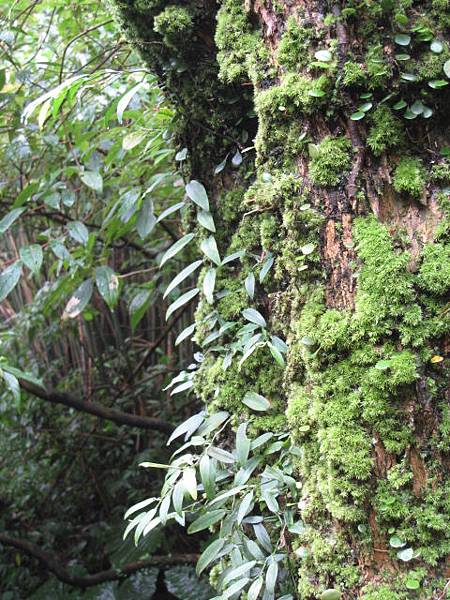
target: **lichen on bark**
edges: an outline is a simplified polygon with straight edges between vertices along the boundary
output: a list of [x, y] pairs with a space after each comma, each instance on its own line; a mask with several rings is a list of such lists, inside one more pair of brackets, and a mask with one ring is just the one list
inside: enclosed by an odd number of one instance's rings
[[[450, 262], [448, 130], [448, 82], [443, 68], [449, 56], [448, 4], [447, 0], [326, 3], [223, 0], [219, 8], [210, 0], [166, 3], [158, 0], [114, 0], [111, 4], [125, 32], [150, 67], [157, 72], [178, 109], [180, 142], [190, 148], [190, 171], [208, 186], [222, 230], [217, 234], [222, 249], [231, 252], [242, 249], [262, 259], [271, 251], [275, 265], [255, 296], [254, 305], [265, 314], [274, 333], [288, 335], [288, 363], [284, 373], [268, 355], [258, 351], [243, 369], [223, 370], [212, 352], [202, 364], [195, 387], [201, 397], [211, 408], [232, 410], [238, 419], [252, 420], [254, 431], [288, 427], [303, 450], [297, 475], [304, 488], [299, 510], [306, 531], [291, 540], [294, 548], [305, 548], [298, 563], [298, 599], [318, 598], [325, 588], [341, 588], [344, 597], [372, 600], [439, 599], [449, 573], [450, 538], [449, 435]], [[231, 267], [220, 275], [220, 286], [230, 292], [214, 306], [225, 320], [238, 320], [247, 300], [243, 285], [251, 267], [244, 258], [241, 268]], [[255, 419], [241, 404], [241, 397], [249, 387], [271, 398], [277, 411], [270, 423]], [[255, 154], [249, 153], [239, 171], [226, 170], [213, 180], [214, 166], [242, 142], [242, 132], [255, 139]], [[393, 538], [414, 551], [412, 560], [405, 561]], [[198, 322], [211, 307], [199, 304]]]

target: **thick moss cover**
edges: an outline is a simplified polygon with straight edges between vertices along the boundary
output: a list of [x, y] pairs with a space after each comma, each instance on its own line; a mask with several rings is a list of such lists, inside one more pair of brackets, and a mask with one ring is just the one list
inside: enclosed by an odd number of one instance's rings
[[[228, 409], [237, 416], [245, 411], [253, 432], [288, 430], [302, 449], [297, 475], [303, 489], [298, 511], [306, 529], [289, 540], [297, 567], [297, 599], [319, 599], [325, 589], [341, 589], [344, 597], [371, 600], [430, 599], [443, 590], [446, 559], [450, 553], [450, 493], [448, 475], [450, 429], [448, 343], [450, 332], [449, 169], [443, 135], [449, 98], [447, 86], [428, 82], [447, 80], [443, 68], [448, 56], [448, 0], [345, 3], [343, 10], [303, 10], [288, 3], [223, 0], [217, 12], [215, 3], [189, 1], [168, 3], [157, 0], [116, 0], [111, 3], [127, 35], [139, 49], [145, 61], [160, 75], [178, 108], [180, 141], [191, 149], [191, 172], [208, 186], [220, 231], [217, 236], [223, 253], [247, 250], [241, 264], [220, 270], [218, 286], [228, 292], [213, 305], [220, 319], [242, 325], [242, 309], [250, 305], [266, 314], [270, 333], [286, 339], [289, 347], [286, 369], [281, 368], [266, 349], [258, 350], [240, 370], [235, 364], [224, 371], [221, 351], [208, 351], [194, 385], [198, 396], [213, 409]], [[214, 181], [211, 173], [243, 133], [255, 135], [254, 147], [238, 173], [227, 171]], [[275, 262], [251, 302], [243, 284], [250, 270], [259, 273], [262, 261], [270, 251]], [[240, 402], [248, 389], [269, 397], [274, 410], [266, 417], [257, 417]], [[199, 344], [207, 334], [200, 323], [212, 307], [202, 301], [197, 312]], [[234, 343], [232, 330], [221, 340], [226, 350]], [[396, 540], [414, 556], [404, 561]]]

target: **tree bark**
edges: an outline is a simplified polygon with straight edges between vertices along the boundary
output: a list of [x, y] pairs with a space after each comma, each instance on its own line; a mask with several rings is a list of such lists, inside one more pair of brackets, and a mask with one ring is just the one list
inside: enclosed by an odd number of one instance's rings
[[[223, 0], [218, 10], [214, 1], [167, 3], [160, 0], [112, 1], [113, 13], [146, 62], [159, 74], [178, 109], [180, 143], [188, 147], [191, 173], [208, 187], [220, 229], [217, 235], [223, 253], [241, 249], [260, 257], [257, 273], [269, 251], [276, 258], [272, 272], [255, 294], [255, 305], [265, 316], [272, 332], [289, 338], [288, 366], [283, 376], [266, 377], [273, 369], [271, 356], [258, 356], [257, 368], [245, 371], [249, 387], [256, 384], [266, 397], [281, 395], [286, 412], [286, 426], [304, 451], [298, 469], [304, 496], [298, 508], [306, 530], [293, 542], [307, 551], [298, 565], [297, 599], [316, 599], [327, 589], [339, 589], [344, 599], [387, 600], [444, 598], [449, 575], [449, 407], [450, 291], [448, 118], [449, 20], [445, 2], [368, 2], [359, 4], [317, 1]], [[206, 390], [243, 380], [230, 367], [223, 383], [208, 372], [215, 359], [209, 353], [201, 368], [210, 385], [196, 388], [207, 403], [213, 400]], [[216, 305], [226, 320], [238, 320], [247, 300], [238, 290]], [[254, 153], [248, 152], [238, 170], [229, 165], [215, 178], [214, 167], [256, 135]], [[237, 290], [253, 266], [250, 259], [220, 279], [225, 289]], [[242, 408], [239, 400], [225, 406], [240, 415]], [[221, 407], [221, 387], [213, 405]]]

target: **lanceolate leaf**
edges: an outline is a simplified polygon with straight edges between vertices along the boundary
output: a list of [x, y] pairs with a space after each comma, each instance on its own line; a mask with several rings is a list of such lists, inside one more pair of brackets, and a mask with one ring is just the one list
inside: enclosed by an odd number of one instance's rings
[[212, 268], [207, 271], [203, 283], [203, 291], [205, 295], [206, 299], [209, 304], [213, 304], [214, 299], [213, 297], [215, 285], [216, 277], [216, 269]]
[[117, 119], [121, 125], [123, 121], [123, 114], [126, 109], [134, 96], [144, 84], [144, 82], [140, 82], [132, 88], [127, 92], [123, 96], [118, 103], [117, 108]]
[[185, 434], [185, 440], [193, 434], [203, 422], [205, 419], [205, 412], [201, 411], [199, 414], [194, 415], [189, 418], [175, 429], [168, 440], [167, 445], [170, 445], [172, 441]]
[[0, 235], [3, 235], [11, 226], [25, 210], [25, 208], [15, 208], [3, 217], [0, 221]]
[[202, 260], [198, 260], [184, 268], [170, 283], [167, 287], [163, 295], [164, 298], [179, 285], [201, 265], [203, 261]]
[[197, 563], [196, 567], [196, 571], [199, 576], [216, 558], [217, 558], [225, 544], [225, 540], [220, 538], [211, 543], [204, 551], [201, 555]]
[[255, 309], [249, 308], [250, 309], [245, 309], [242, 311], [242, 315], [243, 315], [245, 319], [262, 327], [266, 327], [267, 325], [266, 321], [259, 311]]
[[145, 289], [138, 292], [133, 298], [130, 303], [129, 308], [131, 324], [132, 331], [134, 332], [138, 324], [143, 317], [150, 303], [152, 296], [152, 289]]
[[175, 346], [179, 345], [181, 343], [186, 339], [191, 337], [194, 332], [196, 328], [196, 323], [193, 323], [184, 329], [177, 337], [175, 341]]
[[169, 307], [166, 312], [166, 320], [168, 320], [171, 315], [177, 310], [193, 299], [199, 292], [199, 288], [195, 288], [185, 293], [181, 296], [173, 303]]
[[191, 233], [185, 235], [172, 245], [164, 254], [162, 258], [160, 264], [161, 268], [166, 262], [172, 258], [182, 250], [186, 245], [190, 243], [195, 236], [195, 234]]
[[212, 525], [222, 520], [227, 512], [225, 509], [217, 509], [215, 510], [211, 510], [207, 512], [199, 517], [189, 526], [187, 530], [189, 534], [193, 534], [208, 528]]
[[261, 395], [254, 392], [247, 392], [244, 397], [242, 401], [243, 403], [253, 410], [258, 411], [267, 411], [270, 407], [270, 402], [266, 398]]

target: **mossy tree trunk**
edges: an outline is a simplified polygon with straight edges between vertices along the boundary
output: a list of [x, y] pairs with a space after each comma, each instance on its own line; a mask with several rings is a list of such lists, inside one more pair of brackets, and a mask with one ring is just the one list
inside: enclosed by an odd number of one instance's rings
[[[234, 366], [223, 372], [212, 354], [205, 360], [197, 387], [199, 395], [211, 406], [242, 414], [241, 397], [247, 389], [258, 391], [278, 406], [278, 415], [253, 420], [254, 429], [289, 429], [304, 452], [297, 470], [304, 494], [298, 510], [307, 528], [292, 544], [306, 548], [305, 557], [298, 561], [298, 599], [318, 598], [324, 588], [340, 588], [345, 599], [386, 600], [446, 598], [450, 533], [449, 431], [450, 232], [448, 188], [450, 184], [448, 88], [449, 65], [449, 0], [339, 2], [243, 0], [165, 2], [160, 0], [114, 0], [112, 7], [130, 40], [138, 47], [145, 61], [159, 74], [178, 109], [180, 144], [188, 147], [191, 174], [208, 188], [220, 228], [217, 236], [223, 252], [242, 250], [263, 260], [272, 252], [275, 264], [255, 295], [254, 305], [268, 320], [272, 332], [289, 341], [287, 369], [278, 369], [269, 353], [255, 353], [240, 372]], [[243, 283], [253, 264], [248, 258], [241, 269], [230, 269], [218, 283], [231, 292], [214, 306], [226, 320], [238, 320], [248, 302]], [[214, 168], [228, 155], [227, 166], [214, 177]], [[254, 144], [242, 157], [237, 151]]]

